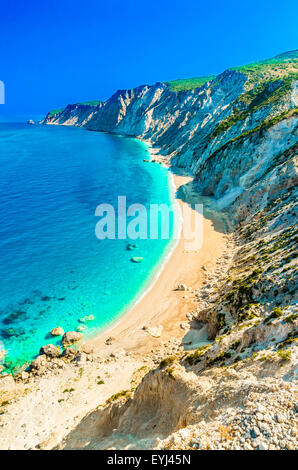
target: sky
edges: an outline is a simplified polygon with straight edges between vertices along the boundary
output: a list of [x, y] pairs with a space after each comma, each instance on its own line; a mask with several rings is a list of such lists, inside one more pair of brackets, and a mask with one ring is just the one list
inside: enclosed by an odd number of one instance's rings
[[118, 89], [131, 88], [139, 85], [190, 77], [220, 73], [229, 67], [261, 60], [298, 47], [298, 5], [297, 0], [252, 0], [244, 2], [237, 0], [214, 1], [188, 0], [104, 0], [13, 0], [0, 0], [0, 79], [5, 83], [5, 104], [0, 104], [0, 116], [23, 116], [27, 118], [45, 114], [48, 110], [62, 107], [69, 103], [91, 100], [105, 100]]

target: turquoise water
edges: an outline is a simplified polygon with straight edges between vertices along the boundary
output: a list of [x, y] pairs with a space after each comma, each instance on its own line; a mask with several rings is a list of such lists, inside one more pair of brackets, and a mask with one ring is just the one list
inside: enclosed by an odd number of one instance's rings
[[[171, 203], [171, 193], [167, 170], [156, 164], [144, 163], [142, 159], [149, 159], [147, 147], [142, 143], [134, 139], [88, 131], [80, 128], [0, 123], [0, 163], [1, 167], [0, 186], [0, 340], [7, 353], [4, 360], [5, 371], [10, 371], [37, 355], [41, 346], [49, 342], [59, 344], [61, 338], [49, 338], [49, 330], [60, 325], [65, 331], [77, 329], [81, 317], [94, 314], [95, 320], [87, 323], [88, 329], [84, 334], [91, 336], [108, 325], [127, 309], [148, 285], [170, 247], [172, 240], [98, 240], [95, 235], [95, 226], [99, 219], [95, 214], [95, 208], [102, 203], [110, 203], [116, 208], [118, 195], [127, 196], [127, 204], [140, 203], [147, 207], [152, 203]], [[144, 258], [143, 263], [131, 263], [131, 256], [140, 256]], [[128, 242], [137, 244], [137, 249], [133, 251], [126, 250]], [[170, 236], [173, 232], [173, 221], [171, 221]]]

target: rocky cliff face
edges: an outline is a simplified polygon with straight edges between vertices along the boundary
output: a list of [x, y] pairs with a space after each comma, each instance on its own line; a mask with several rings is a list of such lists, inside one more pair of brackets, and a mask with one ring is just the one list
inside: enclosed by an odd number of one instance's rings
[[219, 208], [233, 211], [237, 200], [236, 206], [247, 200], [247, 194], [253, 187], [266, 173], [267, 179], [277, 163], [282, 161], [281, 155], [292, 147], [297, 140], [298, 72], [298, 53], [294, 53], [282, 55], [267, 61], [236, 69], [228, 70], [197, 88], [178, 91], [168, 83], [158, 83], [152, 86], [144, 85], [131, 90], [119, 90], [108, 100], [95, 106], [81, 104], [69, 105], [58, 114], [48, 114], [42, 122], [49, 124], [78, 125], [91, 130], [114, 132], [149, 140], [153, 146], [159, 147], [161, 153], [171, 160], [171, 164], [188, 170], [195, 175], [198, 183], [198, 189], [207, 195], [213, 195], [219, 202]]
[[[198, 304], [194, 318], [208, 325], [211, 344], [190, 354], [168, 360], [169, 368], [161, 367], [147, 375], [128, 403], [104, 410], [104, 416], [120, 434], [131, 430], [149, 440], [145, 446], [163, 448], [191, 448], [195, 445], [206, 448], [293, 448], [296, 435], [291, 426], [278, 426], [285, 436], [280, 442], [276, 423], [285, 423], [291, 417], [276, 419], [273, 401], [278, 390], [287, 409], [291, 410], [292, 383], [297, 362], [297, 334], [298, 330], [296, 253], [297, 247], [297, 159], [298, 51], [293, 51], [263, 62], [229, 70], [193, 89], [188, 82], [180, 81], [172, 83], [158, 83], [153, 86], [144, 85], [132, 90], [120, 90], [104, 103], [95, 106], [69, 105], [60, 113], [46, 116], [42, 123], [84, 126], [91, 130], [114, 132], [148, 140], [173, 166], [182, 168], [193, 174], [197, 191], [204, 195], [213, 196], [220, 210], [226, 212], [232, 223], [237, 248], [226, 277], [215, 285], [212, 280], [204, 293], [198, 295]], [[142, 411], [143, 406], [154, 421], [154, 432], [147, 436]], [[251, 419], [247, 421], [247, 412], [240, 418], [244, 406], [253, 406], [256, 397], [260, 408], [251, 411]], [[169, 410], [170, 403], [168, 430], [162, 420], [163, 413], [156, 413], [155, 409]], [[253, 445], [246, 435], [251, 422], [254, 430]], [[228, 412], [225, 397], [233, 399], [238, 395], [237, 405], [230, 402]], [[179, 393], [174, 397], [178, 383], [183, 390], [181, 402]], [[267, 419], [261, 417], [260, 410], [270, 409]], [[212, 397], [219, 397], [216, 403], [211, 400], [209, 388], [212, 381]], [[208, 413], [214, 421], [209, 425], [204, 421]], [[116, 430], [115, 439], [112, 444], [118, 447], [120, 441]], [[166, 440], [155, 442], [158, 435]], [[98, 446], [105, 446], [101, 436]]]

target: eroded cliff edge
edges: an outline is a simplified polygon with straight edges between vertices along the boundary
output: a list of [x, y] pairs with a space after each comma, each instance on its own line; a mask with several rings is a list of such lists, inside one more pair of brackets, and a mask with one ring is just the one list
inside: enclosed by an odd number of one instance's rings
[[[192, 314], [195, 321], [208, 325], [210, 344], [192, 352], [169, 357], [156, 369], [149, 372], [136, 389], [115, 399], [116, 403], [109, 404], [104, 411], [96, 412], [91, 421], [95, 420], [97, 432], [94, 438], [94, 448], [115, 447], [120, 448], [128, 444], [129, 438], [122, 435], [133, 436], [136, 447], [197, 448], [296, 448], [297, 442], [294, 421], [295, 374], [297, 362], [297, 270], [296, 261], [297, 233], [297, 75], [298, 53], [294, 51], [263, 62], [229, 70], [193, 89], [183, 89], [183, 80], [178, 92], [171, 83], [158, 83], [153, 86], [144, 85], [132, 90], [120, 90], [104, 103], [95, 106], [78, 104], [68, 106], [59, 113], [47, 115], [41, 123], [83, 126], [91, 130], [114, 132], [147, 140], [176, 167], [182, 168], [194, 175], [198, 192], [213, 197], [222, 211], [226, 212], [233, 224], [233, 234], [238, 247], [227, 273], [220, 282], [211, 282], [198, 298], [197, 310]], [[65, 446], [73, 447], [71, 437]], [[104, 424], [106, 433], [99, 431]]]

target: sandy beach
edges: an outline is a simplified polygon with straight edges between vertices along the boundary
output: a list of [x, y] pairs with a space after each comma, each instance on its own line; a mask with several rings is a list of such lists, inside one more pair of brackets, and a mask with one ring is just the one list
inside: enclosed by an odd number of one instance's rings
[[[62, 443], [67, 435], [74, 435], [69, 441], [74, 448], [85, 448], [89, 442], [88, 425], [86, 429], [86, 436], [81, 435], [81, 431], [75, 432], [80, 423], [84, 423], [87, 416], [99, 407], [104, 407], [110, 397], [122, 391], [134, 389], [148, 370], [157, 366], [164, 357], [189, 349], [193, 349], [208, 337], [205, 330], [205, 339], [201, 334], [205, 329], [191, 326], [191, 312], [195, 310], [197, 303], [195, 291], [203, 285], [208, 274], [223, 269], [226, 263], [221, 256], [225, 252], [228, 236], [224, 233], [222, 221], [204, 217], [203, 224], [203, 245], [199, 251], [186, 251], [183, 232], [170, 257], [164, 265], [157, 280], [136, 305], [132, 308], [114, 325], [91, 340], [79, 345], [81, 353], [73, 361], [65, 363], [62, 359], [53, 359], [48, 363], [50, 367], [40, 376], [23, 373], [22, 380], [16, 382], [10, 377], [0, 380], [0, 399], [8, 404], [2, 407], [0, 441], [0, 449], [51, 449], [56, 446], [63, 447]], [[191, 178], [174, 174], [174, 180], [177, 190], [182, 189], [183, 198], [177, 197], [180, 207], [190, 212], [195, 193], [192, 189]], [[175, 290], [178, 284], [186, 285], [186, 291]], [[106, 344], [108, 337], [112, 339]]]
[[[219, 220], [215, 221], [204, 217], [203, 222], [203, 245], [199, 251], [185, 251], [186, 242], [183, 230], [181, 230], [180, 238], [153, 285], [128, 313], [123, 315], [119, 321], [105, 332], [101, 333], [90, 342], [95, 350], [102, 350], [106, 347], [105, 342], [109, 337], [115, 338], [109, 349], [122, 348], [129, 352], [140, 354], [145, 354], [158, 345], [161, 336], [163, 341], [167, 341], [173, 336], [178, 339], [183, 337], [183, 329], [179, 328], [179, 324], [187, 319], [186, 314], [194, 309], [196, 300], [192, 291], [203, 285], [207, 272], [214, 269], [217, 260], [224, 251], [226, 238], [224, 232], [223, 222]], [[187, 188], [182, 201], [177, 194], [178, 202], [184, 214], [193, 211], [190, 204], [194, 202], [196, 195], [192, 188], [192, 177], [173, 174], [173, 179], [178, 195], [182, 187]], [[176, 291], [177, 284], [186, 284], [187, 291]]]

